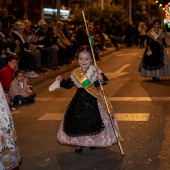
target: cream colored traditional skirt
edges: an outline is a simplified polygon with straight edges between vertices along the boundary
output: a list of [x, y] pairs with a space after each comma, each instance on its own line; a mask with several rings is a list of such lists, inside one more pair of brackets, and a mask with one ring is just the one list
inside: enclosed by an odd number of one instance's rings
[[[103, 108], [98, 101], [98, 106], [100, 111], [101, 117], [104, 123], [105, 128], [104, 129], [103, 131], [96, 135], [92, 136], [73, 137], [67, 136], [63, 130], [63, 119], [60, 125], [59, 130], [57, 136], [58, 141], [62, 144], [66, 144], [78, 146], [97, 147], [108, 147], [115, 143], [117, 143], [117, 139], [115, 135], [114, 131], [112, 127], [111, 121], [109, 116], [108, 113], [105, 112]], [[118, 134], [120, 134], [119, 128], [118, 125], [116, 118], [114, 118], [113, 121], [115, 129]]]

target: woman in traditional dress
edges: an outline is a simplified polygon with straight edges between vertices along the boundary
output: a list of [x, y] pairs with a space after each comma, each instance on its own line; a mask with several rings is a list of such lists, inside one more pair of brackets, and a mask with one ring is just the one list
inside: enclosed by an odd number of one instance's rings
[[140, 64], [139, 71], [142, 77], [152, 77], [153, 80], [157, 81], [163, 76], [169, 76], [170, 74], [170, 61], [167, 54], [166, 49], [167, 45], [165, 41], [163, 30], [160, 28], [161, 24], [161, 21], [157, 19], [153, 21], [153, 28], [150, 29], [147, 34], [147, 46]]
[[[98, 91], [96, 87], [99, 87], [100, 83], [107, 84], [108, 78], [104, 75], [100, 69], [92, 65], [92, 56], [90, 50], [90, 46], [83, 46], [79, 47], [78, 54], [78, 62], [80, 66], [72, 72], [70, 78], [66, 80], [59, 76], [56, 77], [56, 81], [49, 87], [49, 90], [52, 91], [57, 88], [62, 87], [69, 89], [75, 85], [77, 87], [77, 91], [67, 108], [64, 118], [61, 123], [58, 133], [57, 138], [58, 136], [58, 141], [62, 144], [68, 144], [76, 146], [75, 152], [82, 152], [84, 146], [88, 147], [92, 150], [97, 148], [95, 147], [108, 147], [117, 142], [117, 139], [115, 134], [108, 114], [107, 109], [100, 92]], [[117, 122], [114, 116], [113, 120], [116, 130], [117, 135], [120, 134]], [[110, 111], [112, 109], [109, 104]]]
[[20, 157], [19, 147], [17, 141], [16, 132], [14, 126], [13, 120], [10, 112], [9, 107], [7, 103], [1, 83], [0, 84], [0, 170], [17, 170], [19, 169], [19, 165], [21, 161], [21, 155]]

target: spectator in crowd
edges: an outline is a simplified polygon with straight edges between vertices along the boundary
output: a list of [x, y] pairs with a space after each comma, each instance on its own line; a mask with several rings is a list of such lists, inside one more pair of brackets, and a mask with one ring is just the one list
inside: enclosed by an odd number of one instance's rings
[[40, 50], [39, 51], [34, 43], [33, 44], [34, 38], [34, 32], [35, 31], [31, 30], [31, 22], [29, 20], [25, 20], [24, 22], [25, 26], [23, 33], [23, 37], [25, 41], [29, 43], [28, 47], [28, 51], [29, 49], [31, 53], [35, 56], [37, 67], [38, 68], [40, 72], [45, 72], [48, 70], [45, 67], [45, 61], [47, 60], [42, 58]]
[[11, 109], [11, 110], [15, 110], [16, 109], [12, 107], [12, 104], [10, 98], [8, 94], [9, 92], [9, 88], [14, 76], [14, 72], [18, 69], [18, 65], [19, 59], [16, 55], [10, 55], [8, 59], [8, 63], [4, 68], [0, 70], [0, 81], [4, 90], [6, 98]]
[[114, 29], [108, 27], [104, 29], [106, 30], [105, 31], [112, 43], [116, 48], [117, 50], [122, 47], [122, 46], [124, 42], [123, 37], [122, 39], [122, 34], [124, 33], [120, 32], [119, 34], [116, 33]]
[[39, 75], [35, 72], [37, 71], [37, 66], [35, 56], [28, 50], [29, 40], [25, 41], [22, 35], [23, 32], [25, 27], [24, 23], [18, 21], [13, 25], [13, 29], [12, 36], [16, 46], [15, 47], [14, 51], [20, 58], [19, 68], [25, 71], [26, 71], [26, 75], [32, 77], [36, 77]]
[[56, 25], [55, 33], [59, 38], [60, 42], [65, 46], [67, 50], [67, 55], [66, 53], [67, 59], [68, 60], [64, 63], [69, 64], [70, 64], [72, 59], [73, 59], [74, 56], [73, 51], [73, 45], [65, 36], [63, 32], [64, 23], [60, 21], [58, 21]]
[[66, 46], [62, 44], [58, 37], [55, 33], [54, 28], [55, 30], [54, 26], [54, 22], [52, 20], [48, 20], [47, 22], [48, 28], [48, 32], [47, 30], [46, 35], [51, 42], [53, 44], [57, 44], [58, 48], [59, 46], [58, 57], [58, 65], [61, 66], [63, 65], [66, 59], [67, 55], [67, 51]]
[[69, 24], [68, 23], [64, 23], [63, 28], [63, 32], [66, 38], [67, 38], [70, 42], [72, 37], [71, 32], [69, 28]]
[[10, 85], [9, 91], [9, 95], [12, 100], [14, 101], [18, 100], [19, 105], [21, 104], [30, 103], [34, 103], [35, 100], [34, 99], [35, 95], [31, 89], [29, 87], [27, 83], [27, 78], [25, 78], [24, 73], [25, 72], [21, 70], [17, 70], [15, 73], [15, 76]]
[[99, 49], [103, 51], [104, 50], [106, 50], [106, 47], [104, 45], [104, 37], [101, 30], [100, 25], [96, 25], [95, 27], [94, 25], [94, 31], [96, 35], [95, 36], [95, 42], [98, 42], [98, 45], [97, 45]]
[[146, 38], [147, 28], [146, 23], [144, 22], [140, 22], [138, 28], [139, 37], [140, 41], [140, 46], [141, 48], [146, 46], [144, 44]]
[[78, 45], [76, 40], [75, 37], [75, 31], [74, 33], [75, 30], [74, 25], [69, 25], [69, 23], [65, 22], [62, 30], [65, 36], [72, 44], [72, 51], [73, 55], [71, 56], [75, 56], [74, 55], [78, 49]]
[[1, 11], [0, 20], [2, 24], [2, 27], [7, 30], [9, 29], [9, 25], [12, 23], [14, 23], [16, 19], [14, 15], [8, 15], [8, 13], [7, 9], [2, 9]]
[[58, 69], [61, 67], [58, 67], [58, 53], [59, 47], [55, 44], [52, 43], [50, 39], [46, 36], [46, 33], [48, 29], [48, 26], [45, 20], [40, 20], [38, 23], [38, 28], [35, 32], [35, 38], [34, 42], [38, 45], [40, 50], [41, 50], [42, 54], [44, 54], [48, 56], [47, 65], [48, 68], [54, 69]]
[[89, 37], [87, 36], [87, 32], [84, 26], [79, 26], [77, 30], [75, 38], [79, 46], [82, 46], [83, 44], [86, 45], [90, 45], [89, 40], [90, 38], [91, 43], [94, 53], [95, 58], [98, 62], [100, 60], [99, 55], [99, 51], [100, 53], [98, 46], [99, 43], [97, 39], [96, 41], [96, 32], [95, 34], [93, 25], [88, 25]]
[[12, 38], [9, 32], [10, 31], [2, 27], [2, 24], [0, 20], [0, 33], [2, 37], [7, 41], [5, 42], [11, 43], [12, 42]]
[[130, 22], [129, 23], [126, 30], [125, 35], [124, 41], [127, 45], [127, 47], [131, 47], [133, 45], [134, 41], [134, 35], [133, 22], [132, 21]]
[[95, 34], [93, 25], [91, 24], [92, 25], [88, 25], [89, 37], [93, 50], [96, 61], [99, 61], [100, 60], [99, 55], [99, 48], [98, 50], [97, 45], [95, 41]]
[[104, 46], [106, 47], [110, 47], [114, 45], [116, 48], [117, 49], [118, 49], [118, 45], [117, 42], [112, 39], [113, 40], [111, 40], [106, 28], [103, 28], [102, 33], [102, 34], [104, 38]]
[[133, 26], [134, 39], [134, 43], [137, 47], [139, 44], [139, 31], [138, 30], [139, 22], [135, 22]]
[[75, 38], [79, 46], [85, 45], [89, 45], [89, 42], [86, 30], [85, 26], [81, 25], [79, 26], [78, 27], [76, 33]]
[[0, 71], [0, 81], [4, 90], [6, 91], [4, 92], [9, 91], [9, 88], [12, 80], [14, 76], [14, 72], [18, 69], [18, 65], [19, 59], [18, 57], [14, 55], [10, 55], [8, 60], [8, 64], [2, 69]]
[[4, 50], [3, 54], [4, 53], [5, 55], [5, 52], [7, 56], [12, 53], [13, 54], [11, 51], [12, 47], [14, 46], [13, 41], [13, 39], [9, 32], [10, 31], [6, 31], [8, 30], [2, 28], [2, 24], [0, 21], [0, 48]]
[[5, 51], [3, 47], [2, 49], [0, 45], [0, 69], [4, 68], [7, 64], [7, 54], [6, 56]]

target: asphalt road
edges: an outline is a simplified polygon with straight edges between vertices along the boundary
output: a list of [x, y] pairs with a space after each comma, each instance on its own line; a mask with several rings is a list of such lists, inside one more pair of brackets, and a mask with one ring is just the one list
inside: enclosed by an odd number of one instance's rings
[[[154, 82], [149, 78], [141, 78], [138, 72], [138, 68], [144, 49], [140, 49], [139, 47], [134, 47], [132, 48], [125, 48], [121, 50], [104, 57], [99, 61], [97, 63], [99, 67], [109, 78], [109, 84], [104, 87], [105, 95], [110, 98], [112, 105], [117, 116], [122, 135], [126, 141], [121, 145], [125, 154], [123, 157], [117, 144], [112, 146], [111, 148], [99, 149], [92, 151], [87, 148], [80, 154], [74, 153], [74, 146], [64, 146], [59, 144], [56, 137], [59, 125], [68, 104], [74, 94], [76, 89], [75, 87], [69, 90], [63, 89], [58, 89], [53, 92], [48, 92], [48, 87], [53, 83], [54, 79], [49, 79], [35, 86], [34, 89], [37, 95], [35, 104], [20, 106], [13, 114], [16, 129], [21, 152], [23, 157], [23, 162], [21, 166], [21, 170], [170, 170], [170, 104], [170, 88], [170, 77], [161, 78], [161, 81]], [[71, 72], [66, 72], [61, 76], [68, 78]]]

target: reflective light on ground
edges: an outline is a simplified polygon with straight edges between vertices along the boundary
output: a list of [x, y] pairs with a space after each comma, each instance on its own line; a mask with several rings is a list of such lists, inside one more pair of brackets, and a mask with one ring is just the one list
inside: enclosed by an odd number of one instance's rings
[[[148, 113], [116, 113], [117, 120], [120, 121], [148, 121], [150, 114]], [[46, 121], [44, 120], [50, 121], [48, 120], [54, 121], [52, 120], [58, 121], [62, 120], [64, 115], [63, 113], [47, 113], [45, 114], [37, 120], [41, 120]]]
[[116, 116], [118, 121], [148, 121], [149, 117], [150, 114], [148, 113], [117, 113]]
[[[106, 97], [111, 101], [130, 101], [134, 102], [137, 101], [135, 102], [140, 101], [170, 101], [170, 97]], [[65, 98], [61, 97], [63, 98], [36, 98], [36, 101], [40, 102], [55, 101], [69, 101], [73, 98], [69, 97], [71, 98]]]

